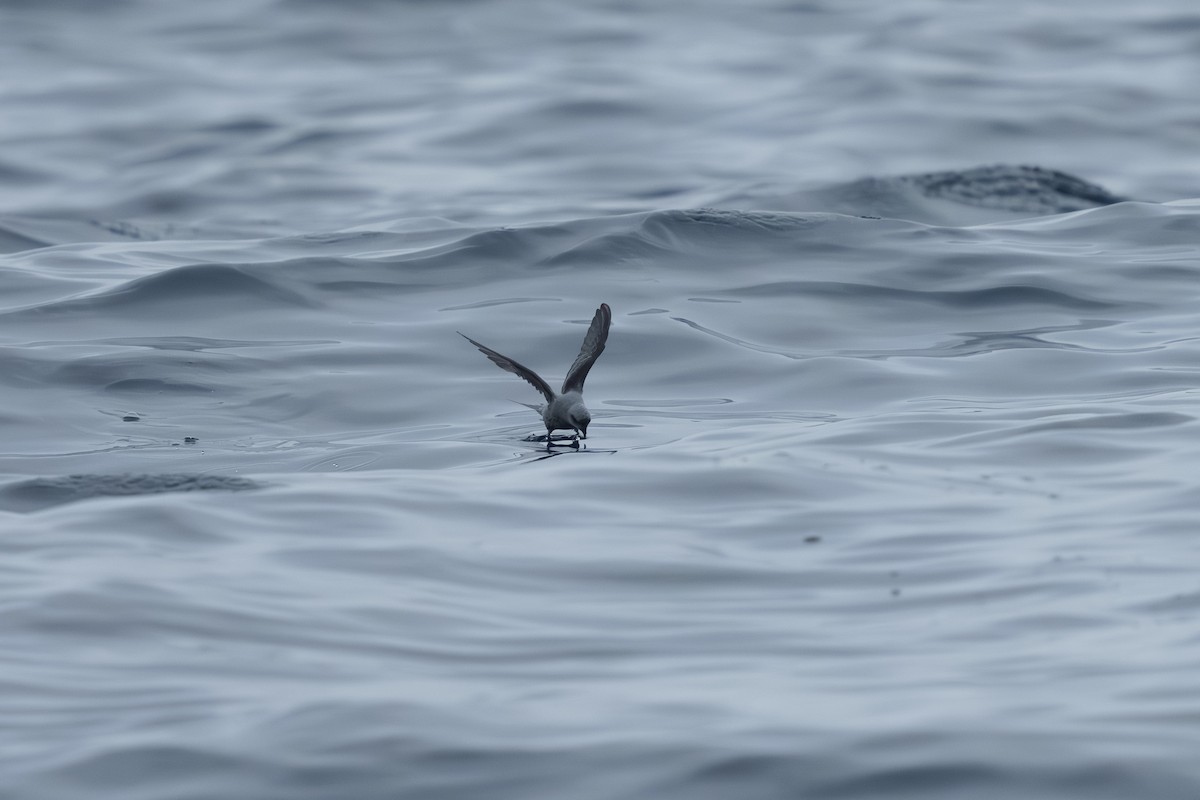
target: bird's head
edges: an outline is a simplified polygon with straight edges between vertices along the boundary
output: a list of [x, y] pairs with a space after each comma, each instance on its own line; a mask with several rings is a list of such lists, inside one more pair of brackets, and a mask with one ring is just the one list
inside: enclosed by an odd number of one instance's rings
[[571, 427], [581, 435], [583, 439], [587, 439], [587, 428], [590, 423], [591, 419], [590, 413], [584, 404], [582, 402], [572, 405], [568, 411], [568, 419]]

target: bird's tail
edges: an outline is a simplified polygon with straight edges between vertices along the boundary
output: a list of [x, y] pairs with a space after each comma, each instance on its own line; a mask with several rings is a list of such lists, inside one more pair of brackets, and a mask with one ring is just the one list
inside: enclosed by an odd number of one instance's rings
[[531, 404], [518, 401], [511, 401], [530, 409], [534, 411], [540, 415], [545, 409], [545, 404]]

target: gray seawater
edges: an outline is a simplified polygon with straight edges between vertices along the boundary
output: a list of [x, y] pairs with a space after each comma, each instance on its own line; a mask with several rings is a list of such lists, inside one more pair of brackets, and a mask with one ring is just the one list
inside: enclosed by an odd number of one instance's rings
[[[1200, 20], [1191, 3], [996, 4], [817, 2], [549, 4], [524, 0], [324, 3], [300, 0], [81, 3], [0, 2], [0, 798], [40, 799], [373, 798], [1194, 798], [1200, 795], [1200, 538], [1198, 524], [1200, 217], [1194, 95]], [[560, 381], [599, 302], [613, 306], [613, 334], [587, 385], [594, 421], [584, 447], [545, 449], [527, 385], [491, 365], [455, 332], [461, 331]]]

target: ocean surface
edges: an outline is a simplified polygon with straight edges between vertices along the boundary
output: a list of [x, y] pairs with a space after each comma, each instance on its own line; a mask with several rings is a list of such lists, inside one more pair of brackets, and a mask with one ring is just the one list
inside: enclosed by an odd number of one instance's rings
[[[214, 0], [4, 1], [0, 18], [0, 799], [113, 800], [730, 800], [1196, 800], [1200, 784], [1200, 194], [1200, 13], [1193, 2], [1055, 4], [785, 0], [631, 2]], [[581, 446], [545, 446], [531, 388], [483, 359], [458, 330], [560, 382], [599, 303], [613, 307], [612, 334], [586, 385], [594, 422]]]

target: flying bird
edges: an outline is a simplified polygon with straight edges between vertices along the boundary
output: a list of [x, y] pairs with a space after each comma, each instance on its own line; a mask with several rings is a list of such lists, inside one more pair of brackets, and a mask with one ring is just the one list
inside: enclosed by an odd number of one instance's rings
[[501, 369], [516, 374], [540, 392], [547, 401], [544, 405], [528, 405], [540, 413], [547, 430], [548, 446], [554, 429], [574, 430], [577, 438], [586, 439], [591, 416], [582, 398], [584, 383], [594, 363], [604, 350], [608, 336], [612, 316], [610, 306], [602, 303], [596, 311], [582, 344], [579, 354], [570, 368], [559, 393], [555, 393], [547, 382], [534, 371], [459, 332], [466, 339]]

